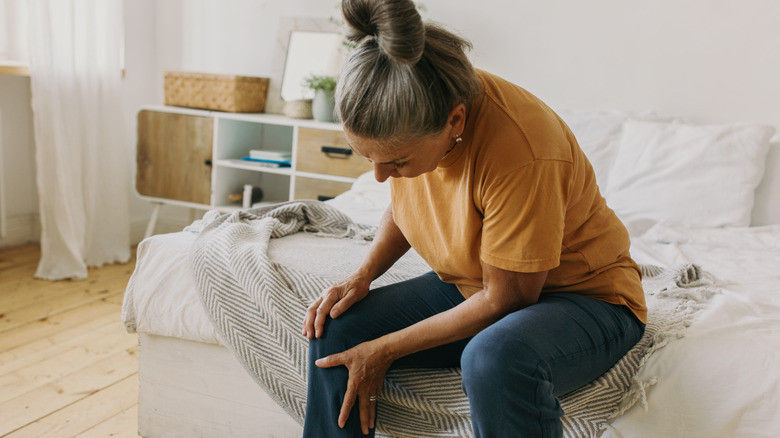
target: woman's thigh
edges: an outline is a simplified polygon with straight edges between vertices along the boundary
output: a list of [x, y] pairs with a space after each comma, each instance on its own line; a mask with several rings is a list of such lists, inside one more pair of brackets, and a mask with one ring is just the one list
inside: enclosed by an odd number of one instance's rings
[[623, 306], [615, 305], [581, 295], [568, 293], [542, 294], [538, 303], [508, 315], [475, 336], [469, 344], [466, 355], [470, 355], [472, 360], [495, 362], [500, 370], [526, 366], [529, 360], [543, 365], [549, 374], [555, 396], [561, 395], [576, 389], [600, 376], [618, 361], [642, 336], [645, 327]]

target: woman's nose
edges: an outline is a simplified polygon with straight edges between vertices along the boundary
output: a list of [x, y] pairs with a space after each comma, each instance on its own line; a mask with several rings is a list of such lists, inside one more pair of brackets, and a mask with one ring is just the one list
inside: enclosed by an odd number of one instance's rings
[[374, 172], [375, 178], [379, 183], [386, 181], [390, 176], [392, 172], [392, 167], [385, 164], [373, 163]]

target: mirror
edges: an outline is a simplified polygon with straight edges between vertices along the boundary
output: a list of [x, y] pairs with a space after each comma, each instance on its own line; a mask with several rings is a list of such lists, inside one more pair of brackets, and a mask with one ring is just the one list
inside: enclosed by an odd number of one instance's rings
[[341, 47], [342, 43], [342, 37], [339, 33], [322, 32], [292, 31], [290, 36], [286, 61], [281, 87], [281, 96], [284, 101], [313, 98], [314, 92], [303, 84], [305, 79], [311, 75], [324, 76], [339, 76], [342, 61]]
[[326, 19], [299, 18], [283, 17], [280, 21], [273, 66], [266, 105], [266, 112], [280, 114], [284, 112], [285, 102], [300, 99], [311, 99], [314, 93], [303, 85], [303, 79], [310, 75], [338, 75], [345, 55], [345, 51], [342, 44], [342, 36], [337, 26]]

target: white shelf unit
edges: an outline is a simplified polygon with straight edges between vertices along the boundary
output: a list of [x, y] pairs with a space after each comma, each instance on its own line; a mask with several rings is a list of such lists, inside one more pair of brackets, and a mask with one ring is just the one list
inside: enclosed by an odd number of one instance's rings
[[[269, 114], [229, 113], [168, 106], [145, 106], [138, 112], [148, 111], [170, 115], [205, 117], [213, 119], [213, 133], [210, 162], [210, 194], [208, 202], [190, 202], [185, 195], [174, 194], [156, 195], [141, 187], [160, 175], [161, 169], [172, 169], [183, 161], [168, 157], [175, 154], [153, 154], [152, 164], [138, 156], [138, 167], [147, 165], [156, 167], [157, 174], [144, 173], [144, 179], [136, 177], [136, 188], [139, 196], [157, 204], [146, 234], [151, 234], [160, 204], [174, 204], [199, 209], [217, 209], [221, 211], [229, 211], [241, 208], [241, 202], [229, 202], [228, 195], [242, 193], [244, 185], [249, 184], [263, 189], [263, 203], [278, 203], [302, 197], [312, 197], [311, 186], [320, 187], [328, 193], [319, 197], [335, 196], [339, 192], [346, 190], [359, 174], [370, 170], [370, 165], [363, 159], [351, 154], [341, 133], [341, 125]], [[291, 167], [265, 167], [241, 159], [254, 149], [291, 153]], [[165, 122], [156, 125], [154, 134], [139, 133], [139, 150], [141, 138], [152, 137], [150, 148], [166, 148], [168, 143], [175, 143], [177, 130], [166, 131]], [[323, 146], [340, 147], [344, 157], [334, 156], [319, 150], [320, 146], [310, 143], [323, 137]], [[308, 147], [303, 153], [298, 146], [300, 129], [307, 130]], [[312, 171], [304, 165], [302, 170], [299, 166], [301, 161], [318, 163], [317, 171]], [[296, 190], [296, 180], [300, 183], [302, 189], [305, 182], [309, 191]], [[186, 153], [187, 145], [178, 144], [179, 154]], [[190, 172], [185, 169], [176, 169], [177, 172]], [[305, 160], [301, 160], [301, 153], [306, 155]], [[333, 172], [328, 161], [333, 161]], [[188, 187], [182, 187], [185, 193]]]

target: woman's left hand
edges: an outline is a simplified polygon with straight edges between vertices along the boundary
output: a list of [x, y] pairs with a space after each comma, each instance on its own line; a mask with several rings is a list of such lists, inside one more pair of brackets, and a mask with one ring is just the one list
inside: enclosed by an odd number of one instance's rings
[[376, 404], [376, 398], [380, 394], [385, 376], [392, 362], [380, 340], [375, 340], [360, 344], [348, 350], [319, 359], [314, 363], [321, 368], [327, 368], [345, 365], [349, 371], [349, 376], [345, 395], [338, 420], [339, 427], [343, 428], [356, 402], [358, 403], [362, 433], [367, 435], [370, 428], [375, 428]]

